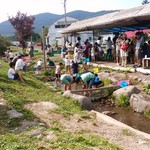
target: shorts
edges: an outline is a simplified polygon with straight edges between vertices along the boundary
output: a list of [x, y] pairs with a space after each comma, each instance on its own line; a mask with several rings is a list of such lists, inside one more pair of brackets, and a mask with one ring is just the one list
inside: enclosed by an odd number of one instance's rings
[[70, 68], [70, 66], [65, 66], [66, 70], [69, 70]]
[[92, 84], [97, 86], [103, 83], [102, 82], [102, 81], [97, 81], [99, 82], [95, 82]]
[[119, 57], [120, 55], [120, 50], [116, 50], [116, 57]]
[[60, 79], [60, 74], [55, 74], [56, 78], [59, 79]]
[[14, 80], [17, 80], [19, 77], [18, 73], [14, 75]]
[[95, 78], [90, 79], [88, 82], [87, 80], [88, 84], [88, 88], [92, 88]]
[[140, 49], [136, 49], [135, 52], [135, 57], [138, 59], [140, 59]]

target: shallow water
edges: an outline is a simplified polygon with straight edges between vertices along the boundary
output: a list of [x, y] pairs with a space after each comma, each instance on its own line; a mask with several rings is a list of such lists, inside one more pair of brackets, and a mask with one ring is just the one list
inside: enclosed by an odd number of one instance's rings
[[103, 104], [100, 102], [93, 102], [93, 108], [94, 110], [99, 112], [110, 111], [117, 113], [111, 116], [111, 117], [115, 119], [132, 127], [136, 129], [144, 132], [150, 134], [150, 119], [144, 117], [144, 115], [139, 113], [133, 112], [134, 111], [130, 108], [127, 108], [117, 107], [109, 105]]

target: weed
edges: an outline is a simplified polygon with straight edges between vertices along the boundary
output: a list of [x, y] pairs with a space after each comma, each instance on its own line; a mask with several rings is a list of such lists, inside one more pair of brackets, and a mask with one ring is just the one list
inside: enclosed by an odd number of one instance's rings
[[110, 79], [106, 78], [103, 80], [103, 85], [106, 86], [110, 85], [112, 82]]
[[133, 134], [131, 131], [127, 129], [123, 129], [122, 131], [123, 135], [128, 136], [132, 136]]
[[145, 110], [144, 115], [146, 117], [150, 119], [150, 108], [149, 110]]
[[130, 102], [129, 104], [129, 99], [124, 95], [123, 94], [119, 97], [121, 98], [115, 99], [115, 104], [118, 106], [125, 107], [129, 106]]
[[146, 84], [143, 86], [143, 90], [149, 95], [150, 95], [150, 84]]

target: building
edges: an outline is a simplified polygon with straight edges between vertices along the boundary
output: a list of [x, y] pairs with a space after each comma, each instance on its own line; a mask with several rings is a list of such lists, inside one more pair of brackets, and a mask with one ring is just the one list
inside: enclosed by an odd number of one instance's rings
[[[69, 26], [73, 23], [78, 21], [80, 21], [76, 19], [71, 17], [66, 17], [67, 23], [66, 27], [65, 24], [65, 18], [62, 18], [58, 20], [52, 24], [50, 26], [48, 30], [48, 34], [46, 40], [46, 44], [61, 46], [64, 45], [64, 36], [66, 35], [61, 34], [61, 32], [64, 28]], [[75, 43], [78, 36], [80, 36], [82, 40], [83, 41], [84, 41], [88, 38], [91, 37], [89, 38], [93, 39], [93, 33], [90, 31], [85, 31], [87, 32], [82, 32], [78, 33], [75, 35], [67, 34], [67, 37], [69, 41], [70, 42], [74, 44]]]
[[63, 34], [62, 36], [61, 32], [64, 28], [69, 26], [73, 23], [78, 21], [77, 19], [70, 17], [66, 17], [67, 22], [66, 23], [66, 27], [65, 24], [65, 18], [62, 18], [58, 20], [52, 24], [50, 26], [48, 32], [47, 40], [47, 44], [54, 45], [59, 45], [57, 46], [63, 45], [64, 40], [63, 39]]

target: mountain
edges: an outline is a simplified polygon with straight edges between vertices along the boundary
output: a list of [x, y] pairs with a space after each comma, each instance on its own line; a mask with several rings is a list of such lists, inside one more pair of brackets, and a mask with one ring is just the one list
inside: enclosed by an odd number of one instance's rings
[[[41, 13], [39, 14], [38, 14], [34, 16], [35, 18], [34, 25], [33, 25], [35, 29], [36, 34], [37, 33], [41, 33], [42, 27], [43, 26], [50, 26], [52, 23], [61, 18], [65, 16], [64, 15], [60, 15], [49, 13]], [[66, 14], [67, 16], [75, 18], [79, 20], [82, 20], [98, 16], [117, 11], [117, 10], [102, 11], [96, 12], [91, 12], [85, 11], [78, 10], [70, 12], [69, 12]], [[15, 31], [12, 26], [9, 22], [8, 20], [6, 21], [5, 21], [1, 23], [0, 24], [0, 34], [7, 36], [15, 35], [14, 34]]]

